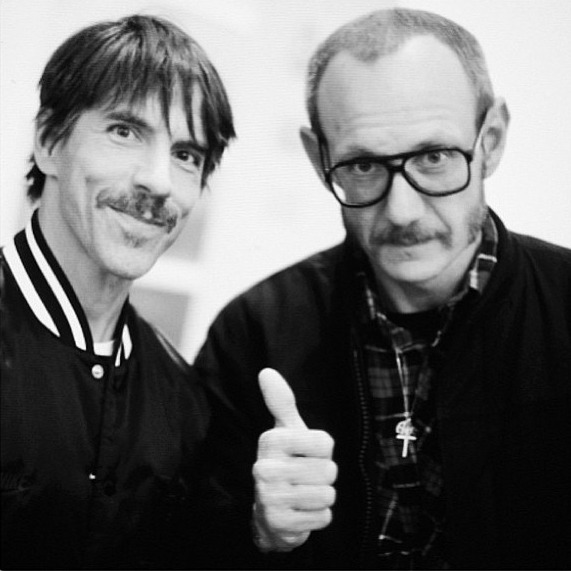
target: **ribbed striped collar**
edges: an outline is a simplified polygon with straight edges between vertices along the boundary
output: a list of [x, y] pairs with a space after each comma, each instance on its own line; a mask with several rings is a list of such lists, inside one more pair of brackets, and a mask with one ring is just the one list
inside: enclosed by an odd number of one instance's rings
[[[49, 247], [41, 231], [38, 220], [38, 210], [36, 210], [26, 228], [17, 234], [14, 238], [4, 249], [4, 256], [25, 299], [38, 320], [49, 330], [67, 344], [92, 354], [94, 353], [94, 343], [85, 313], [70, 283]], [[132, 340], [126, 320], [126, 303], [117, 324], [114, 336], [116, 340], [114, 352], [116, 366], [120, 365], [122, 361], [129, 358], [132, 350]]]

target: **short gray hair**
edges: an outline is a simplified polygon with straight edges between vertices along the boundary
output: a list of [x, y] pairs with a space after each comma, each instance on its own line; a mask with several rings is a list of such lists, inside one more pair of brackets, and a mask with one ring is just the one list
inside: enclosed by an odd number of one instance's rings
[[306, 106], [312, 129], [318, 136], [323, 137], [320, 122], [317, 101], [318, 90], [323, 75], [331, 59], [340, 52], [346, 51], [359, 60], [365, 62], [372, 62], [385, 55], [393, 53], [407, 41], [415, 36], [431, 35], [453, 50], [458, 57], [473, 87], [476, 98], [476, 122], [478, 128], [484, 119], [486, 111], [493, 104], [494, 94], [484, 55], [480, 45], [474, 36], [465, 29], [451, 20], [430, 12], [410, 9], [395, 8], [376, 11], [350, 22], [333, 32], [317, 49], [309, 63], [306, 92]]

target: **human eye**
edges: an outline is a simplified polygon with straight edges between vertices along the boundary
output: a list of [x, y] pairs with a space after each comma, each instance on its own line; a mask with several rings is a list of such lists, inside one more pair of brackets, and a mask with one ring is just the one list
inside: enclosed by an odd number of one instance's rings
[[418, 168], [429, 170], [437, 170], [445, 168], [454, 160], [457, 151], [446, 149], [434, 149], [422, 153], [412, 158], [413, 164]]
[[135, 130], [132, 126], [125, 123], [112, 123], [107, 129], [111, 136], [118, 140], [125, 141], [131, 141], [135, 140], [138, 136]]
[[204, 158], [203, 154], [193, 149], [185, 148], [175, 148], [173, 151], [173, 157], [182, 168], [191, 171], [196, 171], [201, 169], [204, 162]]
[[382, 165], [366, 159], [357, 159], [344, 167], [347, 174], [353, 177], [360, 178], [365, 178], [369, 177], [374, 176], [380, 173], [383, 169]]

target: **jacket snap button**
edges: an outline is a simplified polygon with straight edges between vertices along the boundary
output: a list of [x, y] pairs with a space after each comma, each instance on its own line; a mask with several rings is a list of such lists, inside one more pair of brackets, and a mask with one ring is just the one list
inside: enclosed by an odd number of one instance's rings
[[97, 364], [93, 366], [91, 371], [93, 378], [97, 379], [97, 380], [101, 379], [104, 375], [104, 370], [102, 365], [98, 364]]

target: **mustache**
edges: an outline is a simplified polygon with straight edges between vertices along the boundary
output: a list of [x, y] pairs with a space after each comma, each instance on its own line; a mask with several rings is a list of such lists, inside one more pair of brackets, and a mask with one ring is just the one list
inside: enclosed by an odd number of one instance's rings
[[414, 222], [406, 226], [398, 226], [392, 225], [376, 235], [374, 240], [376, 245], [386, 245], [402, 247], [412, 246], [425, 243], [434, 240], [439, 241], [446, 245], [451, 245], [451, 233], [449, 229], [441, 230], [425, 229], [418, 222]]
[[96, 200], [96, 204], [98, 208], [108, 207], [131, 216], [143, 222], [166, 228], [167, 232], [170, 233], [176, 225], [179, 217], [177, 209], [168, 202], [166, 197], [152, 195], [147, 192], [141, 191], [137, 192], [114, 194], [110, 192], [104, 192], [99, 195]]

